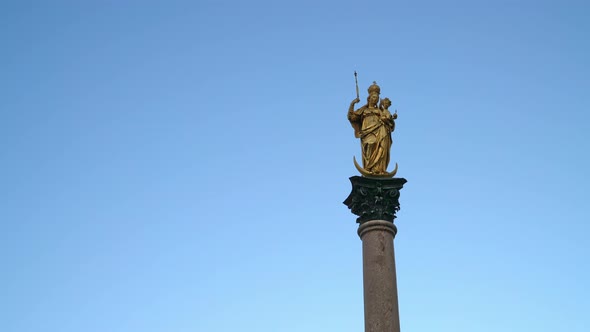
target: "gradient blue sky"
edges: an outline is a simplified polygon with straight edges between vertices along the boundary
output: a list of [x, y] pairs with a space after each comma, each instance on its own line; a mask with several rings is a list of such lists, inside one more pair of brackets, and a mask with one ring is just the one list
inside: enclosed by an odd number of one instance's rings
[[0, 164], [0, 332], [74, 332], [363, 331], [361, 243], [356, 234], [355, 218], [342, 203], [350, 191], [349, 177], [356, 174], [351, 157], [361, 152], [345, 114], [355, 96], [353, 70], [358, 70], [362, 100], [371, 81], [376, 80], [399, 114], [391, 159], [408, 182], [402, 193], [396, 250], [402, 331], [484, 332], [488, 331], [587, 332], [590, 324], [590, 281], [588, 196], [590, 160], [590, 6], [584, 1], [273, 1], [3, 1], [0, 5]]

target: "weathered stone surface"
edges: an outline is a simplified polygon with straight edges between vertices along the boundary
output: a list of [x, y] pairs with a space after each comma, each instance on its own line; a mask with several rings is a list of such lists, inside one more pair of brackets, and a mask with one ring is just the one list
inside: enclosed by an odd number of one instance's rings
[[383, 220], [373, 220], [360, 224], [358, 233], [362, 241], [363, 269], [364, 301], [365, 332], [400, 332], [400, 325], [394, 251], [393, 240], [396, 233], [396, 229], [392, 222]]

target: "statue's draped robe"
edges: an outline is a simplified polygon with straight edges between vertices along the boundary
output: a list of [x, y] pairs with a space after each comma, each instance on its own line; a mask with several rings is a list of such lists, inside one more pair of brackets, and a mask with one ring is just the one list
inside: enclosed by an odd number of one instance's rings
[[363, 168], [368, 171], [374, 174], [382, 174], [387, 172], [387, 167], [390, 160], [390, 150], [392, 142], [391, 135], [395, 125], [390, 113], [386, 110], [382, 110], [377, 108], [372, 108], [365, 105], [354, 112], [349, 112], [349, 120], [355, 132], [355, 137], [360, 138], [361, 142]]

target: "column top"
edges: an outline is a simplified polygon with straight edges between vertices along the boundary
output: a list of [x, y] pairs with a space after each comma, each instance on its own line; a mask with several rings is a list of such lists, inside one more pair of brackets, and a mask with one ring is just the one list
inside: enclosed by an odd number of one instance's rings
[[389, 179], [354, 176], [350, 178], [352, 185], [352, 190], [350, 194], [343, 203], [348, 206], [352, 213], [358, 216], [357, 223], [363, 223], [372, 220], [384, 220], [392, 223], [396, 217], [396, 213], [400, 208], [399, 200], [400, 192], [407, 180], [403, 178], [389, 178]]

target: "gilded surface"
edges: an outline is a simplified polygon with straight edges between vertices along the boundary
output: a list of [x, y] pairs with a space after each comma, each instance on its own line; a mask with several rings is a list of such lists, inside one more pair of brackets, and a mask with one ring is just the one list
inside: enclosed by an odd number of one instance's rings
[[361, 143], [362, 161], [362, 167], [353, 159], [356, 167], [363, 176], [372, 177], [393, 177], [397, 171], [397, 162], [393, 172], [387, 172], [387, 168], [390, 161], [390, 153], [392, 142], [391, 134], [395, 128], [395, 119], [397, 119], [397, 113], [391, 114], [389, 110], [391, 102], [388, 98], [380, 99], [380, 87], [374, 82], [368, 90], [367, 104], [354, 111], [354, 105], [360, 102], [357, 85], [357, 98], [352, 101], [349, 107], [348, 114], [348, 119], [354, 129], [355, 137], [360, 138]]

